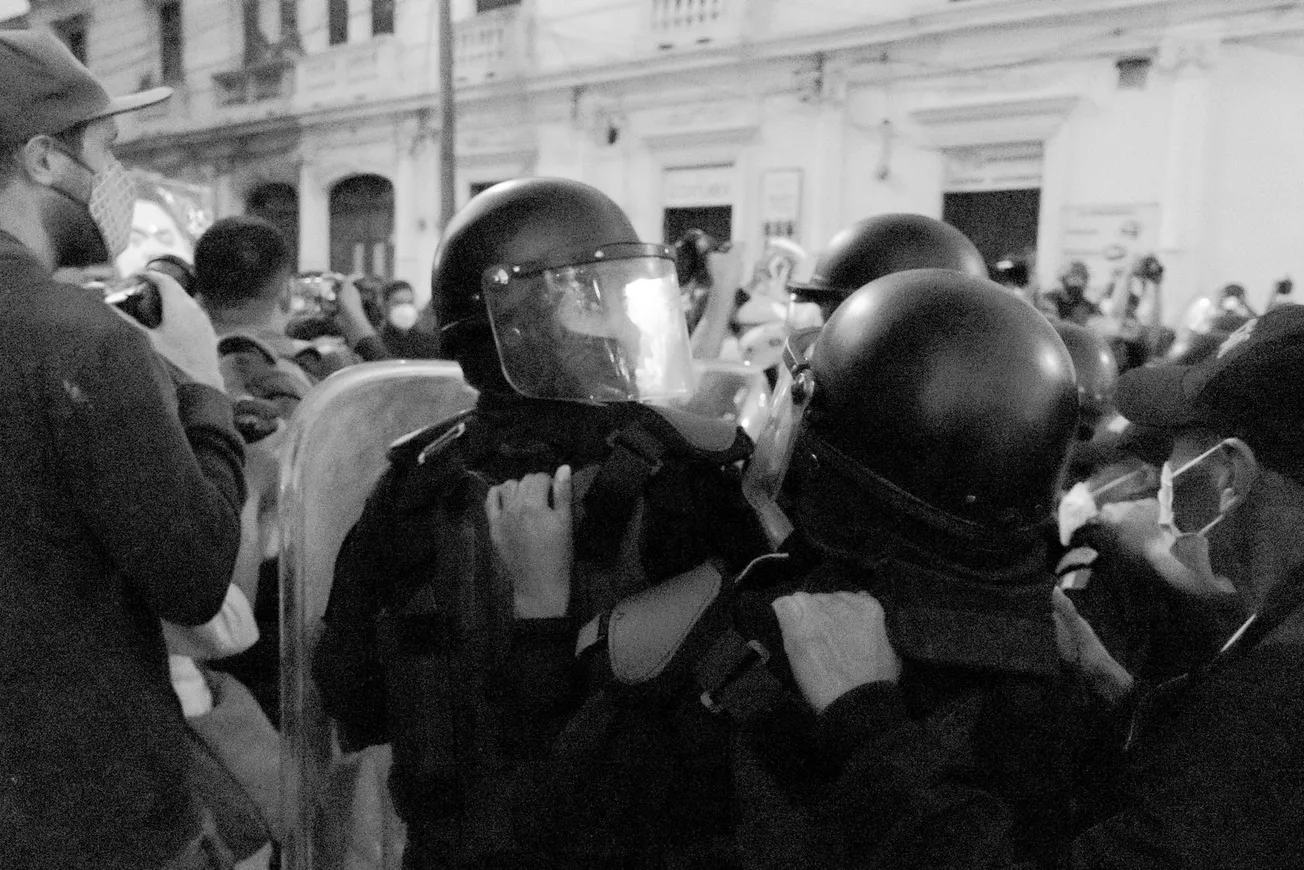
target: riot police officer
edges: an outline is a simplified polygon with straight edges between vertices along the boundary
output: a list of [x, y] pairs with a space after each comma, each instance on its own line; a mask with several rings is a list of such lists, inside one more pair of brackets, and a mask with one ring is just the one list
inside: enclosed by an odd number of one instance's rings
[[[781, 552], [757, 559], [709, 606], [691, 588], [674, 603], [638, 594], [612, 611], [603, 653], [628, 692], [631, 683], [656, 694], [678, 689], [685, 703], [679, 744], [686, 752], [708, 728], [703, 717], [728, 722], [737, 736], [732, 770], [739, 813], [733, 836], [747, 866], [981, 866], [986, 843], [963, 838], [967, 820], [995, 813], [1010, 823], [1021, 858], [1052, 856], [1071, 834], [1078, 708], [1062, 666], [1052, 608], [1053, 578], [1047, 566], [1047, 532], [1078, 413], [1071, 358], [1052, 327], [1035, 309], [986, 280], [950, 270], [912, 270], [881, 278], [849, 296], [808, 349], [789, 348], [772, 412], [748, 471], [749, 496], [789, 515], [792, 529]], [[649, 621], [649, 612], [683, 639], [639, 680], [623, 664], [643, 647], [625, 626]], [[894, 835], [900, 819], [927, 819], [959, 836], [938, 841]]]
[[974, 244], [958, 229], [941, 221], [918, 214], [892, 213], [863, 219], [838, 232], [820, 254], [810, 278], [803, 282], [789, 282], [789, 290], [803, 301], [819, 303], [826, 322], [838, 305], [852, 293], [868, 283], [886, 275], [907, 270], [933, 268], [953, 270], [981, 278], [988, 276], [983, 257]]
[[[569, 180], [534, 178], [501, 183], [475, 197], [448, 225], [436, 255], [431, 280], [445, 347], [480, 394], [473, 410], [403, 438], [390, 450], [390, 465], [342, 548], [313, 673], [351, 747], [389, 741], [395, 750], [390, 792], [408, 830], [404, 867], [577, 865], [607, 860], [566, 852], [592, 848], [604, 854], [611, 844], [560, 842], [539, 824], [540, 762], [573, 712], [582, 675], [574, 655], [577, 627], [624, 596], [715, 559], [723, 573], [738, 569], [765, 546], [741, 495], [735, 463], [750, 453], [751, 441], [732, 424], [693, 418], [651, 404], [691, 393], [694, 378], [671, 251], [641, 242], [621, 208], [593, 187]], [[557, 501], [574, 497], [574, 576], [558, 596], [524, 586], [497, 565], [486, 519], [487, 496], [497, 485], [560, 469], [554, 484]]]
[[[739, 636], [760, 641], [771, 657], [765, 666], [801, 700], [777, 703], [750, 743], [763, 782], [786, 803], [791, 825], [752, 824], [741, 834], [763, 865], [982, 866], [985, 843], [961, 837], [939, 844], [895, 835], [897, 819], [929, 813], [939, 829], [964, 829], [967, 815], [1007, 812], [1021, 857], [1035, 859], [1052, 854], [1071, 832], [1075, 721], [1056, 641], [1046, 535], [1078, 416], [1071, 357], [1053, 328], [1035, 309], [986, 280], [949, 270], [914, 270], [886, 276], [853, 293], [835, 313], [806, 354], [794, 353], [748, 478], [751, 494], [789, 515], [794, 531], [786, 546], [787, 562], [760, 574], [737, 611], [753, 616]], [[945, 772], [966, 782], [941, 802], [930, 784]], [[773, 733], [806, 736], [777, 742]]]

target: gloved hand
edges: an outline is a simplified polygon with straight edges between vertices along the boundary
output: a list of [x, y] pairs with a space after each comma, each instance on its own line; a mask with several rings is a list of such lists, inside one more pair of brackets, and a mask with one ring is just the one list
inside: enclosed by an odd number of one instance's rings
[[872, 682], [896, 683], [900, 676], [903, 664], [888, 639], [883, 608], [874, 597], [865, 592], [811, 593], [798, 592], [775, 600], [772, 606], [778, 618], [790, 667], [805, 698], [817, 713], [821, 713], [838, 698], [853, 689]]
[[486, 501], [486, 510], [491, 538], [497, 555], [513, 586], [516, 617], [522, 619], [552, 618], [565, 616], [568, 609], [573, 561], [571, 469], [564, 465], [558, 469], [555, 476], [544, 473], [530, 474], [518, 481], [507, 481], [490, 489]]
[[161, 296], [162, 320], [157, 328], [149, 329], [122, 312], [118, 312], [126, 321], [147, 334], [157, 353], [192, 381], [205, 384], [224, 391], [224, 383], [219, 368], [216, 334], [207, 315], [195, 300], [171, 277], [156, 271], [148, 271], [144, 274], [158, 287]]

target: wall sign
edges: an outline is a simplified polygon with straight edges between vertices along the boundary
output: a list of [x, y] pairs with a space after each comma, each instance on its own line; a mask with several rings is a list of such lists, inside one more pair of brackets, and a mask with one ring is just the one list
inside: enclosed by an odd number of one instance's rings
[[802, 187], [802, 173], [800, 169], [776, 169], [763, 172], [761, 182], [761, 216], [763, 237], [768, 238], [778, 237], [794, 239], [798, 238]]
[[663, 207], [670, 208], [722, 205], [733, 205], [735, 201], [734, 179], [735, 173], [733, 164], [666, 169], [664, 174], [663, 187]]

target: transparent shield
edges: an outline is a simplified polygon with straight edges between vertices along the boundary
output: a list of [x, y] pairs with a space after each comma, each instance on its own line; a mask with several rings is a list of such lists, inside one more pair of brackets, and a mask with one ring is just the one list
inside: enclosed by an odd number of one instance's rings
[[792, 533], [793, 527], [780, 506], [780, 498], [804, 410], [813, 393], [813, 383], [807, 363], [807, 355], [820, 331], [816, 327], [792, 335], [784, 345], [783, 360], [768, 411], [759, 433], [755, 438], [756, 447], [747, 468], [743, 483], [744, 494], [761, 521], [773, 545], [777, 546]]
[[402, 826], [388, 798], [388, 746], [345, 755], [341, 752], [310, 675], [311, 657], [321, 631], [338, 549], [383, 469], [388, 445], [404, 434], [445, 419], [474, 404], [475, 392], [463, 382], [458, 365], [444, 361], [395, 361], [356, 365], [331, 376], [307, 395], [291, 421], [281, 480], [282, 695], [283, 805], [287, 832], [282, 866], [288, 870], [399, 870], [403, 837]]
[[770, 406], [771, 390], [764, 368], [739, 362], [716, 360], [693, 360], [697, 374], [697, 389], [690, 399], [670, 404], [687, 412], [714, 419], [728, 420], [740, 427], [755, 441], [759, 436]]

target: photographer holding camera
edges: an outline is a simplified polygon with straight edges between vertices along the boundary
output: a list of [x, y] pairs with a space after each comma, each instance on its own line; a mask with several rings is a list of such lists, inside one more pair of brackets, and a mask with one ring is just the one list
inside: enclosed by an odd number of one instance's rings
[[106, 263], [125, 248], [130, 230], [135, 186], [110, 149], [117, 135], [115, 115], [166, 100], [166, 87], [114, 100], [62, 43], [46, 32], [0, 31], [0, 317], [7, 335], [0, 347], [0, 442], [6, 446], [0, 488], [0, 826], [0, 867], [207, 868], [201, 818], [189, 790], [186, 728], [169, 677], [160, 619], [184, 625], [201, 625], [220, 612], [240, 544], [239, 514], [244, 500], [243, 449], [218, 372], [215, 334], [197, 304], [170, 280], [162, 286], [159, 328], [148, 330], [107, 306], [99, 293], [53, 281], [53, 269]]

